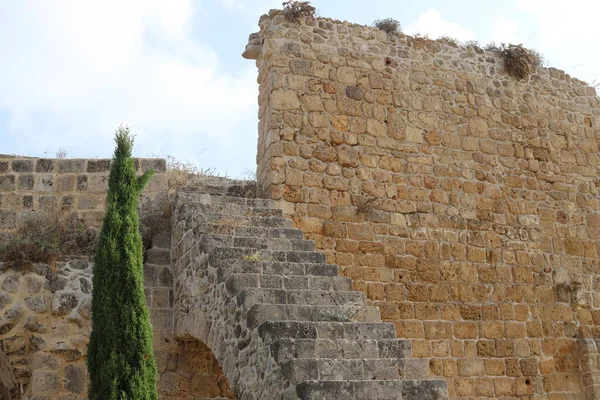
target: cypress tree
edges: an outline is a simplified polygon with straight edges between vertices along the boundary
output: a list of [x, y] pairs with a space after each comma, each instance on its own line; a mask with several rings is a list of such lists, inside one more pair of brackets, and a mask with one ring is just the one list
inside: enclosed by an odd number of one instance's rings
[[93, 273], [92, 328], [88, 350], [87, 361], [90, 377], [89, 400], [157, 400], [156, 380], [157, 368], [152, 346], [153, 335], [144, 294], [143, 261], [143, 247], [139, 227], [137, 208], [139, 195], [151, 177], [153, 171], [149, 171], [142, 176], [136, 177], [135, 163], [132, 157], [133, 139], [127, 127], [120, 127], [115, 134], [116, 147], [111, 166], [105, 216], [100, 235]]

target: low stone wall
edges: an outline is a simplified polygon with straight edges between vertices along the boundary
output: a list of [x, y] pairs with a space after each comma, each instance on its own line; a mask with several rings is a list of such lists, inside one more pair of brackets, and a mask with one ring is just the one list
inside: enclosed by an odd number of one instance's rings
[[[102, 223], [111, 159], [49, 159], [0, 156], [0, 232], [12, 232], [16, 229], [19, 219], [32, 212], [59, 215], [74, 213], [88, 228], [99, 228]], [[156, 172], [142, 195], [141, 208], [159, 208], [153, 200], [166, 195], [167, 189], [166, 162], [161, 159], [136, 159], [136, 167], [140, 174], [151, 168]]]
[[[26, 270], [15, 270], [0, 262], [0, 356], [0, 399], [2, 399], [2, 387], [7, 388], [12, 395], [6, 399], [66, 400], [87, 399], [88, 376], [85, 362], [91, 327], [92, 264], [85, 258], [50, 265], [38, 264]], [[154, 347], [158, 365], [158, 390], [160, 400], [213, 399], [236, 398], [229, 388], [220, 366], [209, 349], [199, 341], [180, 341], [175, 338], [173, 330], [173, 279], [168, 265], [145, 264], [145, 291], [154, 331]]]

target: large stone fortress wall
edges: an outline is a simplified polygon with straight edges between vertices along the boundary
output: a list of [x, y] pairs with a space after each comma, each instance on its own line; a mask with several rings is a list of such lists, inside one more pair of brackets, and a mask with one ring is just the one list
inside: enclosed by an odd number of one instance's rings
[[259, 107], [258, 180], [265, 196], [273, 199], [340, 269], [380, 310], [384, 319], [394, 322], [399, 336], [412, 339], [413, 355], [429, 359], [429, 374], [447, 378], [452, 398], [600, 399], [593, 386], [599, 383], [595, 338], [600, 338], [600, 297], [598, 290], [600, 267], [600, 196], [598, 187], [600, 104], [594, 89], [556, 69], [543, 69], [521, 82], [505, 73], [502, 60], [492, 53], [404, 35], [389, 35], [383, 31], [328, 19], [290, 23], [278, 11], [260, 19], [260, 33], [251, 37], [259, 71]]

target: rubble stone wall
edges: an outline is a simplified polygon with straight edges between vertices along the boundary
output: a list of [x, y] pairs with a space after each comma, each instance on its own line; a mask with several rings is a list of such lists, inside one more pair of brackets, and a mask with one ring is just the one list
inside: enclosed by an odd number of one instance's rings
[[396, 324], [398, 336], [412, 340], [413, 356], [428, 359], [432, 375], [446, 378], [452, 398], [593, 399], [598, 391], [596, 343], [592, 340], [600, 337], [600, 209], [599, 174], [600, 102], [593, 88], [559, 70], [542, 68], [526, 79], [519, 81], [505, 73], [502, 58], [475, 47], [460, 47], [445, 41], [431, 41], [324, 18], [294, 24], [275, 11], [261, 18], [259, 35], [254, 34], [244, 56], [257, 59], [260, 86], [259, 105], [258, 181], [264, 196], [278, 201], [279, 206], [327, 255], [381, 311], [383, 318]]

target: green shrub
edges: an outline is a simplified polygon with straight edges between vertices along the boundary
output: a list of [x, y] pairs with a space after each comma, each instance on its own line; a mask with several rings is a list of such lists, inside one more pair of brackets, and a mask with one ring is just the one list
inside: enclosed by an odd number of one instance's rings
[[92, 326], [87, 361], [90, 378], [89, 400], [157, 400], [156, 378], [157, 368], [152, 346], [153, 336], [149, 313], [144, 296], [143, 253], [142, 241], [138, 228], [139, 223], [137, 209], [139, 195], [152, 175], [151, 171], [136, 178], [134, 161], [131, 157], [133, 140], [127, 128], [119, 128], [115, 135], [116, 147], [109, 177], [109, 187], [106, 204], [106, 210], [95, 259], [93, 282], [92, 313]]

